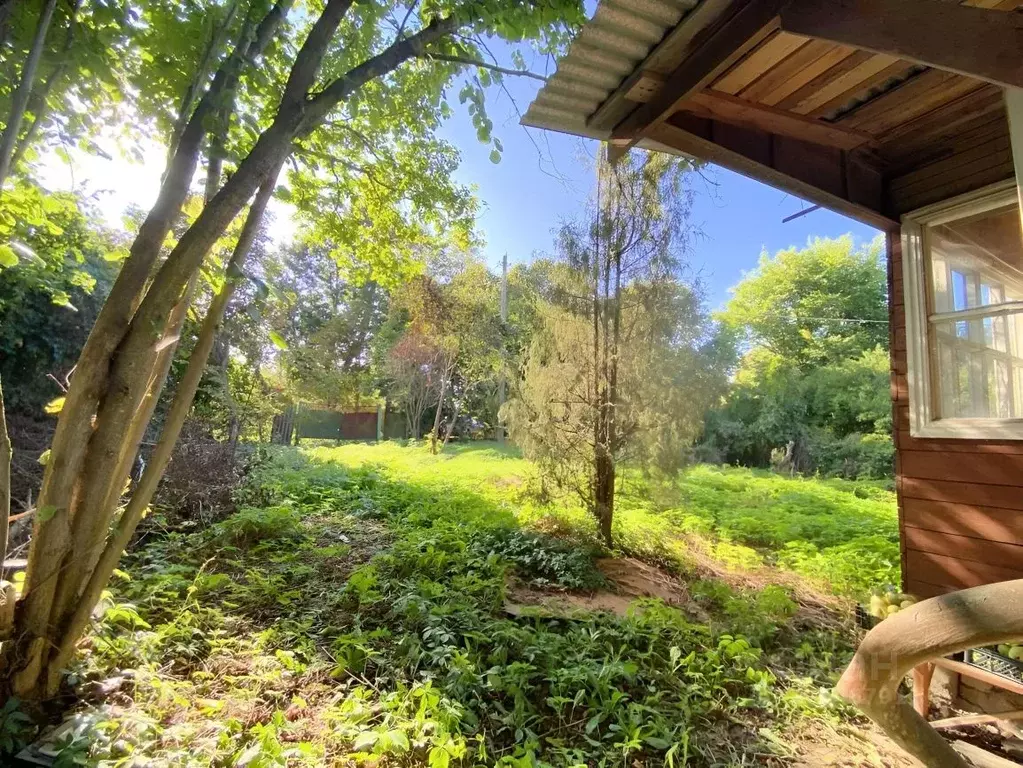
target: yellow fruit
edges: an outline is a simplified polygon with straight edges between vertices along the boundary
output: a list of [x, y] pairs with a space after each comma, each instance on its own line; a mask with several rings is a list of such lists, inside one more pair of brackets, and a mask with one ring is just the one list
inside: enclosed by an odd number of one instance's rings
[[1008, 655], [1010, 659], [1019, 661], [1023, 661], [1023, 646], [1014, 646], [1010, 651]]
[[904, 600], [900, 605], [900, 609], [905, 609], [915, 605], [914, 601], [910, 600]]
[[897, 605], [889, 605], [887, 608], [887, 615], [891, 616], [898, 612], [901, 608]]
[[1004, 656], [1008, 656], [1011, 650], [1011, 646], [1007, 644], [999, 644], [997, 647], [998, 653]]

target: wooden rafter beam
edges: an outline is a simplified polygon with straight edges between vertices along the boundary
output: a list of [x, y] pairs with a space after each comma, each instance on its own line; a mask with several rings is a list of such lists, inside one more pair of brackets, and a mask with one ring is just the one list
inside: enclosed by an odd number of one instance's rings
[[985, 8], [970, 7], [940, 0], [793, 0], [780, 10], [781, 28], [790, 32], [884, 54], [1002, 85], [1023, 88], [1023, 15]]
[[883, 213], [883, 190], [881, 173], [858, 153], [817, 145], [756, 129], [737, 126], [680, 112], [649, 130], [646, 138], [669, 148], [722, 166], [878, 228], [887, 231], [898, 227], [897, 222]]
[[693, 95], [679, 105], [680, 110], [738, 125], [752, 127], [772, 133], [844, 150], [851, 150], [873, 142], [870, 134], [844, 128], [783, 110], [747, 101], [740, 98], [712, 91], [705, 91]]
[[694, 41], [694, 48], [666, 79], [664, 86], [646, 103], [635, 110], [612, 130], [612, 138], [629, 142], [622, 151], [617, 144], [608, 155], [612, 161], [636, 144], [645, 133], [662, 123], [678, 109], [679, 104], [705, 87], [778, 28], [778, 13], [787, 0], [733, 0], [721, 23], [708, 30], [699, 42]]

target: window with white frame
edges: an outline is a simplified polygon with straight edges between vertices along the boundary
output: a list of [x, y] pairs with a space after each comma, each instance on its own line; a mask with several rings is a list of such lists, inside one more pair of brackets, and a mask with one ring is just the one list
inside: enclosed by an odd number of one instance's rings
[[906, 290], [908, 370], [910, 382], [911, 430], [915, 436], [1005, 439], [1023, 439], [1023, 239], [1017, 189], [1014, 180], [968, 196], [924, 209], [903, 219], [903, 247]]

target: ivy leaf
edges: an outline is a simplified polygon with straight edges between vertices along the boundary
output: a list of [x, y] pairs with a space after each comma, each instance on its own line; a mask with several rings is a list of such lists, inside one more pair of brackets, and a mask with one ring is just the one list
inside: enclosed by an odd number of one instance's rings
[[272, 343], [280, 350], [288, 350], [288, 345], [284, 338], [280, 334], [275, 331], [269, 331], [269, 337]]
[[2, 244], [0, 247], [0, 267], [7, 268], [11, 268], [17, 265], [20, 260], [14, 250], [8, 244]]

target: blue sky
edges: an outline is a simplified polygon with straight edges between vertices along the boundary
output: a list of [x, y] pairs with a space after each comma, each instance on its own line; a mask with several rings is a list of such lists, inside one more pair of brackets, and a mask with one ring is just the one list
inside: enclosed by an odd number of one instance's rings
[[[462, 151], [462, 164], [457, 175], [462, 182], [475, 185], [484, 207], [479, 226], [487, 241], [484, 253], [491, 266], [498, 266], [505, 252], [512, 263], [530, 260], [536, 252], [549, 252], [553, 241], [551, 232], [562, 221], [583, 213], [593, 180], [590, 162], [599, 144], [593, 141], [519, 126], [517, 111], [524, 112], [541, 83], [527, 78], [506, 78], [506, 85], [514, 101], [495, 88], [487, 92], [488, 113], [505, 150], [502, 162], [496, 166], [489, 160], [490, 148], [478, 142], [467, 113], [460, 108], [441, 133]], [[710, 307], [717, 308], [728, 298], [728, 289], [739, 281], [743, 272], [755, 267], [763, 249], [771, 253], [793, 246], [801, 246], [814, 236], [836, 237], [850, 232], [858, 243], [871, 241], [878, 232], [851, 219], [822, 209], [783, 225], [782, 219], [809, 205], [798, 198], [713, 165], [706, 174], [711, 183], [695, 178], [696, 199], [691, 222], [699, 233], [690, 266], [703, 279]], [[554, 64], [535, 57], [529, 65], [533, 71], [548, 75]], [[494, 52], [503, 60], [505, 51], [497, 45]]]

